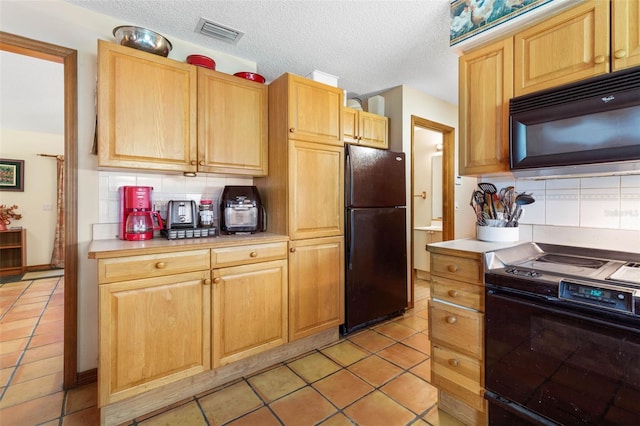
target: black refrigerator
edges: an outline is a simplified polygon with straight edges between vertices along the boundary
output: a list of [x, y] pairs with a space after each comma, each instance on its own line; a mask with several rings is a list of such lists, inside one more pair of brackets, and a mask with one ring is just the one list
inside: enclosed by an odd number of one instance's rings
[[345, 321], [341, 331], [345, 334], [382, 320], [402, 313], [407, 306], [406, 196], [406, 154], [354, 145], [346, 145], [345, 152], [345, 293]]

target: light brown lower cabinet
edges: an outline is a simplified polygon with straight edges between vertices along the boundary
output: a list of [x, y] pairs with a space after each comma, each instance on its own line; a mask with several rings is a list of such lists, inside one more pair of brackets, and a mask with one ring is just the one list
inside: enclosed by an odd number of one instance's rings
[[439, 389], [439, 408], [455, 417], [468, 425], [485, 425], [487, 421], [486, 414], [486, 402], [484, 398], [484, 299], [483, 268], [481, 260], [482, 253], [443, 249], [436, 245], [428, 245], [431, 256], [431, 299], [429, 303], [429, 333], [431, 340], [431, 383]]
[[317, 238], [306, 240], [290, 241], [289, 266], [289, 341], [300, 339], [330, 328], [337, 327], [344, 322], [344, 238], [340, 237]]
[[98, 397], [100, 406], [124, 399], [183, 378], [195, 375], [210, 368], [210, 284], [210, 270], [105, 284], [99, 286], [99, 336]]
[[287, 260], [278, 260], [212, 270], [213, 282], [212, 315], [213, 323], [212, 342], [213, 368], [221, 366], [287, 343], [288, 317]]

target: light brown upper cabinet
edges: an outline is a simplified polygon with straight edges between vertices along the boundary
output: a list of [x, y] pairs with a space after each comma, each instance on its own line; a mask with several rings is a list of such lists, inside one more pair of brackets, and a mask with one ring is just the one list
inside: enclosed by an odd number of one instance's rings
[[268, 170], [268, 86], [258, 83], [107, 42], [99, 40], [98, 101], [98, 128], [99, 166], [106, 167], [188, 172], [205, 172], [228, 175], [265, 176]]
[[603, 74], [609, 71], [609, 27], [610, 17], [608, 0], [591, 0], [514, 35], [514, 95], [517, 96]]
[[262, 176], [267, 175], [268, 137], [268, 86], [263, 84], [202, 68], [198, 68], [198, 170], [211, 173]]
[[612, 39], [611, 43], [613, 56], [612, 61], [612, 69], [615, 71], [640, 65], [640, 2], [631, 0], [614, 0], [612, 3], [612, 26], [611, 35]]
[[196, 95], [197, 71], [195, 66], [170, 60], [162, 57], [98, 39], [98, 102], [97, 106], [98, 122], [98, 143], [99, 167], [131, 168], [172, 171], [195, 172], [197, 168], [196, 163]]
[[591, 0], [514, 35], [514, 97], [612, 72], [640, 65], [640, 5], [639, 1], [619, 0]]
[[382, 116], [369, 112], [343, 107], [343, 120], [344, 142], [356, 144], [382, 149], [388, 149], [388, 117]]
[[[343, 146], [342, 135], [342, 90], [292, 74], [288, 74], [288, 99], [283, 101], [288, 104], [288, 125], [289, 137], [303, 141], [325, 143]], [[282, 107], [283, 103], [277, 100], [272, 108]]]
[[459, 129], [460, 133], [459, 154], [459, 167], [461, 175], [475, 175], [505, 171], [509, 171], [508, 128], [509, 100], [513, 94], [513, 40], [509, 38], [484, 47], [461, 56], [459, 62]]

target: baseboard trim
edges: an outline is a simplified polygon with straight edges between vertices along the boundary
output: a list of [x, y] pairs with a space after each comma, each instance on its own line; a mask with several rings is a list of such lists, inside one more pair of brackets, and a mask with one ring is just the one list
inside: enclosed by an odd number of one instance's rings
[[85, 385], [93, 383], [97, 381], [97, 368], [89, 370], [76, 373], [76, 387]]

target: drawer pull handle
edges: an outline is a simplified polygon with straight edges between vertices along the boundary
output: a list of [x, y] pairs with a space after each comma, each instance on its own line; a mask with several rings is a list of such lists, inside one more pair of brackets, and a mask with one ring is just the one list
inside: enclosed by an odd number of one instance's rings
[[453, 297], [457, 297], [458, 293], [457, 290], [453, 290], [453, 289], [448, 291], [448, 295], [453, 298]]
[[621, 59], [627, 56], [627, 52], [624, 50], [623, 49], [615, 51], [614, 56], [617, 59]]
[[594, 58], [594, 62], [597, 64], [601, 64], [605, 62], [605, 57], [601, 55], [599, 55]]
[[204, 279], [204, 284], [206, 285], [210, 285], [212, 282], [212, 280], [208, 278], [206, 279]]
[[258, 253], [254, 251], [250, 253], [250, 257], [254, 258], [258, 256]]
[[455, 265], [448, 265], [447, 269], [449, 270], [447, 271], [454, 273], [452, 272], [457, 272], [459, 268], [458, 266], [454, 264]]
[[457, 318], [454, 316], [447, 316], [446, 318], [446, 322], [450, 324], [455, 324], [457, 322]]
[[166, 267], [166, 263], [164, 262], [159, 262], [155, 265], [156, 269], [165, 269]]
[[454, 367], [458, 367], [459, 365], [459, 360], [457, 359], [451, 359], [448, 361], [450, 365]]
[[218, 277], [217, 277], [213, 279], [213, 283], [217, 284], [220, 283], [221, 279]]

